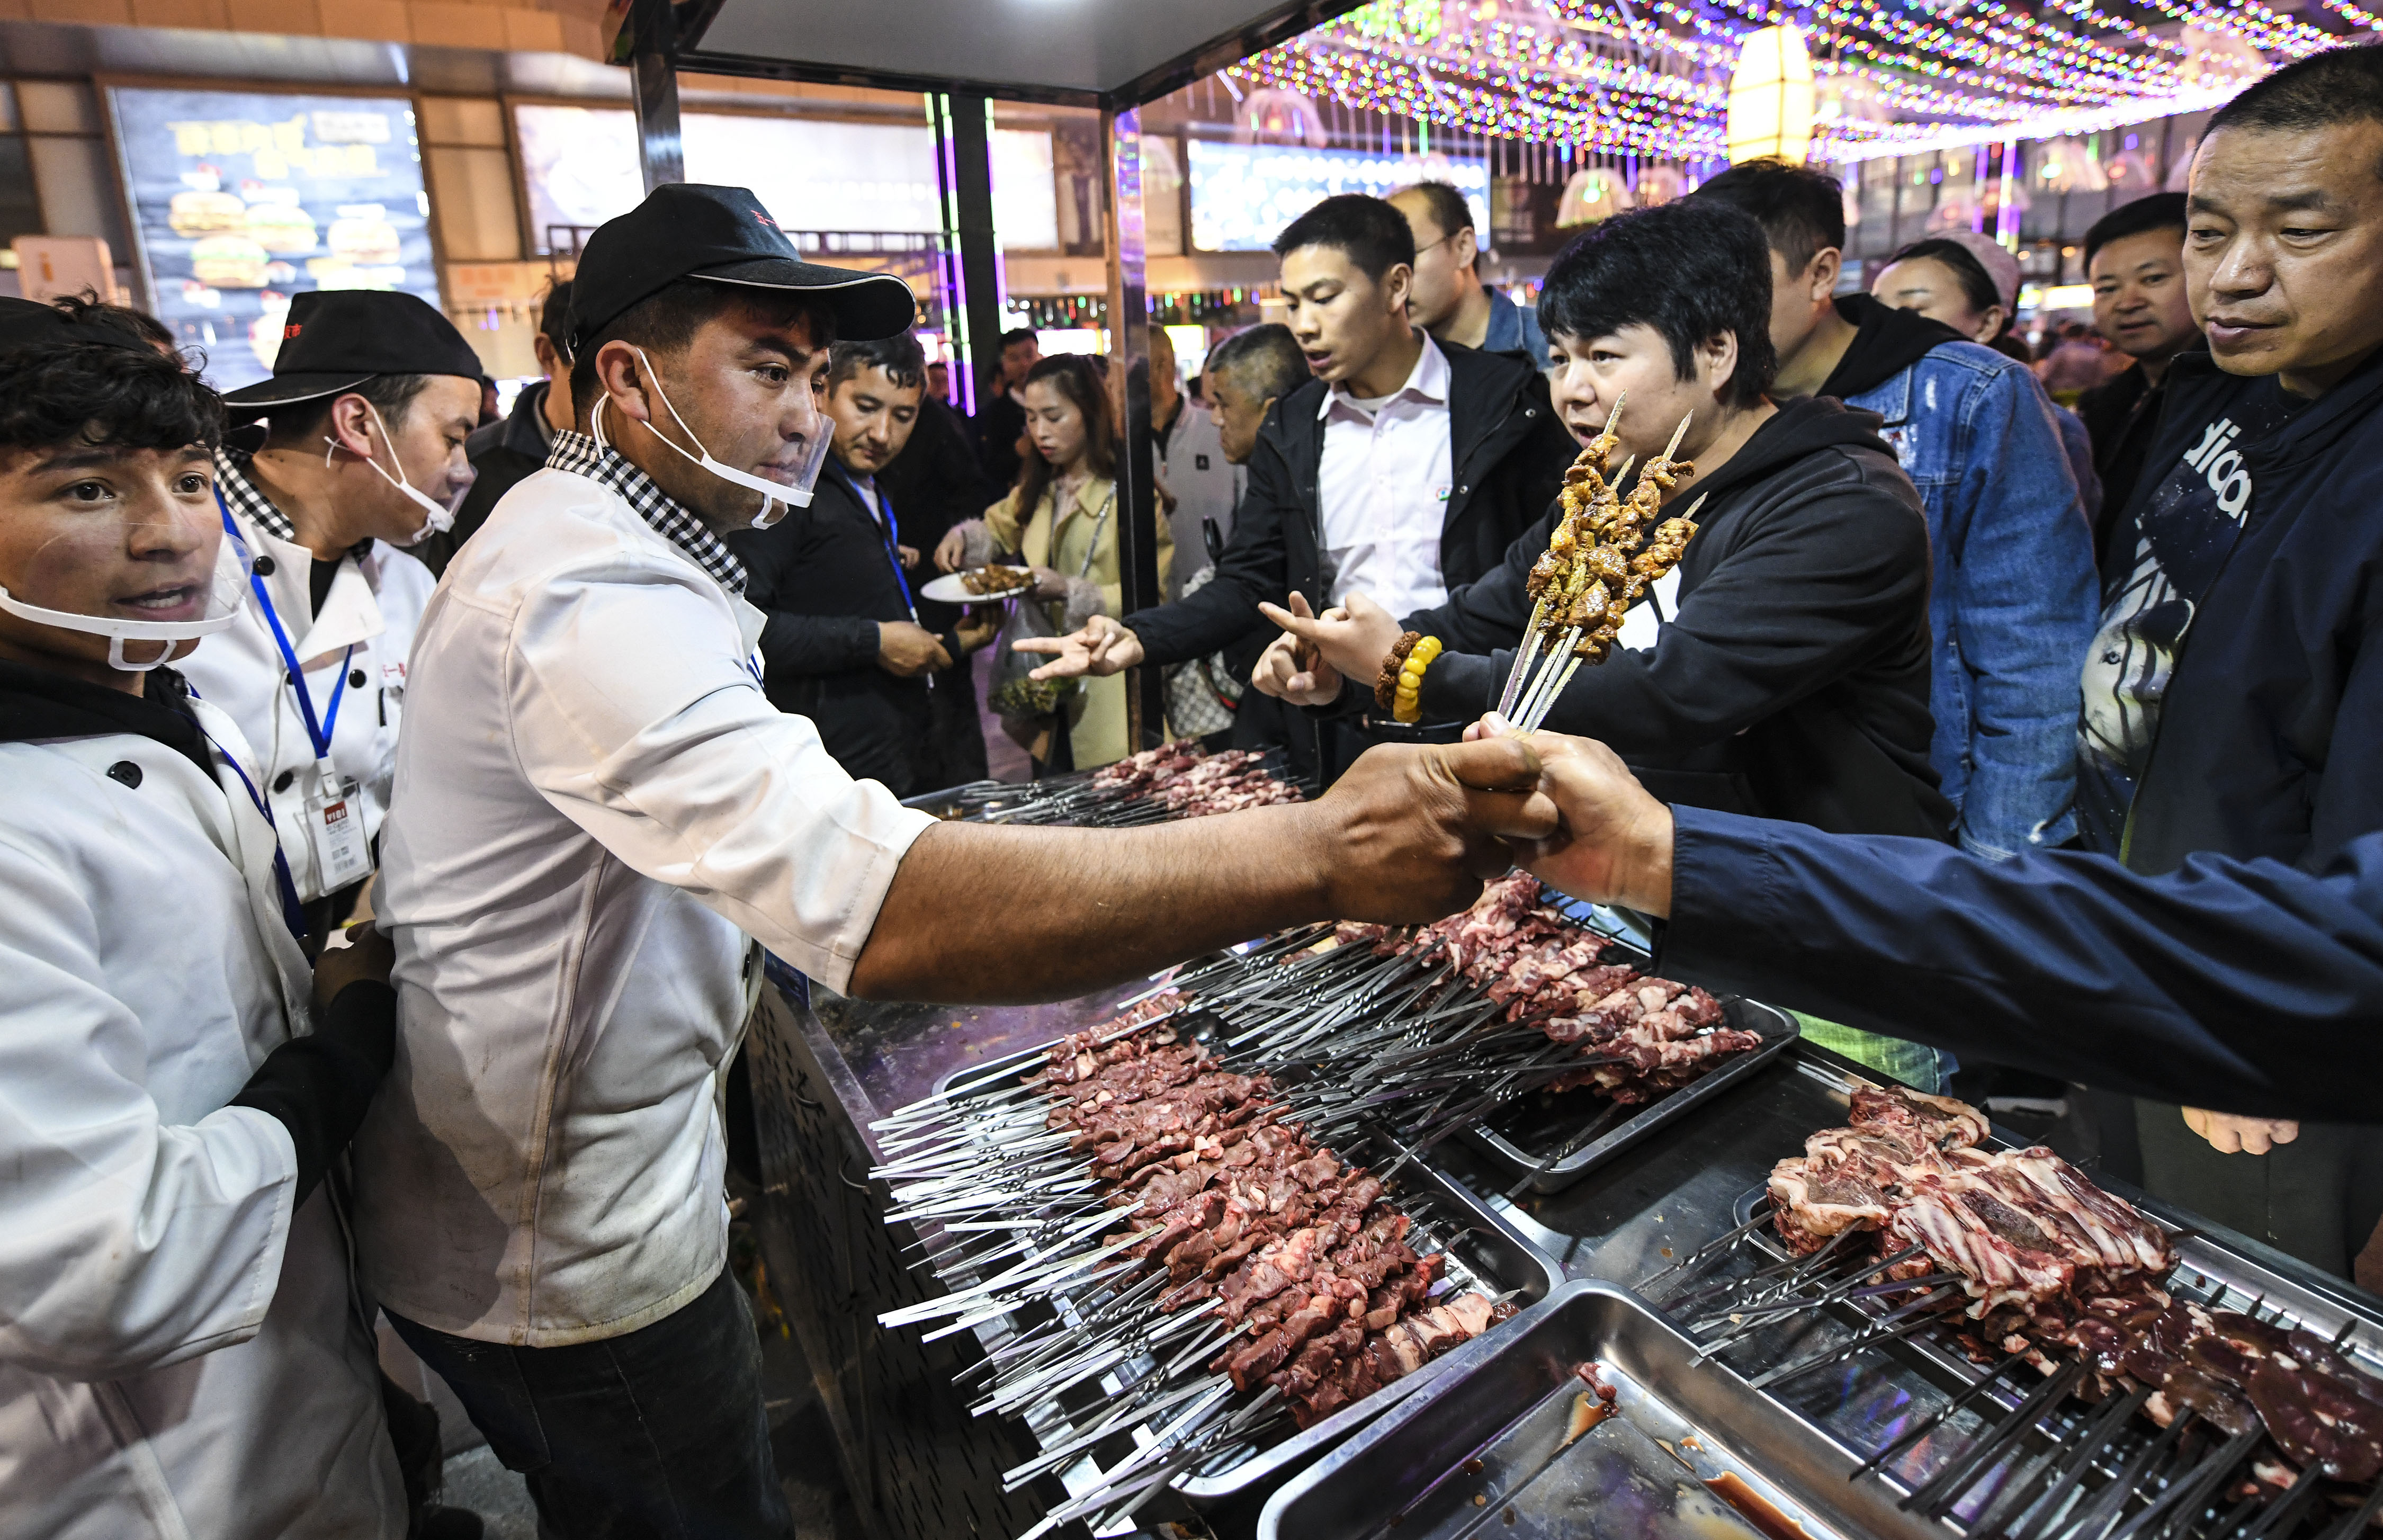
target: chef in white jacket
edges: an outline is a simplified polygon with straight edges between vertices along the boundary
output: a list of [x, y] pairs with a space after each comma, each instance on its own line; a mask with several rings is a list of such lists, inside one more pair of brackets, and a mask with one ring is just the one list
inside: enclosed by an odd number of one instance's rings
[[194, 376], [111, 326], [23, 301], [0, 301], [0, 1533], [17, 1540], [403, 1536], [407, 1510], [325, 1171], [352, 1134], [391, 1054], [395, 1007], [383, 942], [335, 949], [313, 978], [293, 932], [294, 899], [239, 730], [162, 666], [235, 619], [245, 599], [243, 554], [224, 534], [210, 484], [220, 403]]
[[215, 473], [225, 520], [252, 553], [251, 597], [240, 619], [186, 668], [195, 693], [230, 715], [264, 761], [265, 792], [301, 899], [318, 940], [346, 916], [370, 869], [391, 782], [409, 650], [436, 579], [405, 548], [452, 523], [450, 509], [473, 479], [463, 444], [478, 421], [480, 361], [455, 326], [435, 308], [409, 293], [359, 290], [303, 292], [292, 302], [272, 377], [226, 395], [234, 417], [265, 417], [262, 448], [218, 450]]

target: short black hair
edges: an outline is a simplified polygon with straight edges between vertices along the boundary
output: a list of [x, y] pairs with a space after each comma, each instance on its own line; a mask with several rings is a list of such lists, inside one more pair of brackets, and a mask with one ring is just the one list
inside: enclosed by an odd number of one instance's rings
[[1753, 217], [1724, 201], [1692, 198], [1614, 216], [1573, 240], [1550, 266], [1537, 311], [1545, 331], [1584, 340], [1609, 336], [1634, 323], [1654, 327], [1668, 342], [1679, 378], [1686, 379], [1694, 368], [1694, 349], [1727, 331], [1737, 339], [1738, 360], [1725, 396], [1732, 405], [1748, 408], [1760, 400], [1773, 381], [1777, 360], [1769, 334], [1772, 283], [1765, 233]]
[[570, 301], [573, 286], [572, 279], [552, 279], [542, 302], [539, 322], [539, 331], [555, 348], [559, 356], [566, 360], [572, 358]]
[[1322, 246], [1337, 250], [1377, 284], [1394, 265], [1412, 265], [1416, 256], [1412, 228], [1402, 213], [1384, 199], [1354, 193], [1335, 195], [1322, 200], [1288, 226], [1271, 245], [1278, 259], [1304, 247]]
[[1934, 260], [1948, 268], [1959, 282], [1970, 309], [1982, 316], [1989, 308], [2001, 307], [2006, 310], [2004, 326], [2007, 330], [2011, 322], [2006, 301], [1974, 253], [1957, 241], [1939, 237], [1909, 243], [1890, 257], [1889, 265], [1914, 259]]
[[898, 388], [923, 387], [927, 366], [921, 346], [912, 333], [902, 333], [891, 338], [867, 341], [839, 341], [832, 348], [830, 366], [830, 389], [870, 369], [883, 370]]
[[275, 449], [318, 448], [328, 434], [329, 418], [337, 400], [347, 395], [358, 395], [372, 404], [386, 425], [393, 430], [402, 422], [432, 376], [421, 374], [374, 376], [350, 389], [311, 399], [274, 411], [267, 418], [266, 447]]
[[1311, 377], [1311, 370], [1290, 328], [1280, 323], [1266, 323], [1238, 332], [1214, 346], [1205, 356], [1205, 371], [1229, 376], [1242, 388], [1260, 400], [1285, 398]]
[[648, 351], [673, 351], [685, 348], [706, 324], [738, 305], [752, 305], [781, 324], [808, 316], [814, 341], [824, 346], [834, 341], [834, 313], [821, 301], [798, 291], [725, 284], [683, 277], [636, 302], [584, 340], [573, 360], [569, 384], [575, 411], [585, 419], [601, 394], [595, 361], [603, 345], [615, 339], [629, 342]]
[[1828, 173], [1772, 155], [1742, 162], [1699, 185], [1694, 196], [1728, 203], [1752, 216], [1759, 223], [1770, 248], [1780, 254], [1790, 277], [1805, 272], [1821, 250], [1844, 248], [1846, 237], [1842, 183]]
[[2223, 129], [2306, 130], [2361, 121], [2383, 121], [2383, 43], [2331, 48], [2283, 66], [2247, 88], [2211, 116], [2201, 142]]
[[1443, 238], [1452, 237], [1461, 231], [1476, 228], [1470, 207], [1461, 192], [1451, 184], [1443, 180], [1426, 180], [1401, 190], [1393, 197], [1413, 193], [1424, 199], [1428, 206], [1433, 222], [1441, 230]]
[[1040, 342], [1037, 331], [1031, 327], [1019, 327], [1003, 332], [1000, 336], [996, 351], [1005, 352], [1011, 347], [1022, 342]]
[[179, 360], [150, 349], [80, 342], [22, 346], [0, 351], [0, 448], [22, 450], [74, 445], [140, 450], [170, 450], [199, 443], [212, 448], [221, 442], [226, 414], [220, 396]]
[[172, 331], [153, 315], [135, 307], [98, 300], [94, 291], [87, 288], [80, 294], [57, 296], [49, 302], [52, 308], [78, 323], [109, 326], [130, 336], [148, 346], [179, 356], [179, 342]]
[[2083, 239], [2083, 265], [2089, 274], [2094, 255], [2104, 246], [2115, 240], [2154, 230], [2172, 228], [2179, 232], [2179, 241], [2187, 224], [2187, 197], [2184, 193], [2163, 191], [2137, 199], [2110, 211], [2090, 228]]

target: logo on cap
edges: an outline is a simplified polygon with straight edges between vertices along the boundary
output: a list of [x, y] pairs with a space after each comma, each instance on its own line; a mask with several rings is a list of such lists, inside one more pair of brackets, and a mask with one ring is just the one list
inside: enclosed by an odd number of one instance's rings
[[779, 228], [767, 213], [759, 209], [751, 211], [754, 216], [760, 222], [774, 229]]
[[297, 325], [285, 325], [283, 332], [283, 339], [286, 341], [301, 335], [303, 326]]

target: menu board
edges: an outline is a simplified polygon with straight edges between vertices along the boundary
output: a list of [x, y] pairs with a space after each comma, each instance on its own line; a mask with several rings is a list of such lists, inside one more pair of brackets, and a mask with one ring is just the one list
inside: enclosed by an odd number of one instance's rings
[[1479, 231], [1490, 228], [1488, 166], [1485, 160], [1432, 155], [1411, 155], [1288, 145], [1244, 144], [1192, 139], [1186, 142], [1193, 247], [1203, 251], [1266, 251], [1283, 228], [1323, 198], [1345, 192], [1385, 196], [1426, 179], [1448, 181], [1465, 198]]
[[206, 351], [209, 378], [220, 388], [235, 388], [268, 376], [291, 296], [311, 289], [371, 289], [410, 291], [436, 306], [439, 302], [415, 119], [408, 99], [116, 87], [109, 91], [139, 256], [154, 312], [179, 338]]

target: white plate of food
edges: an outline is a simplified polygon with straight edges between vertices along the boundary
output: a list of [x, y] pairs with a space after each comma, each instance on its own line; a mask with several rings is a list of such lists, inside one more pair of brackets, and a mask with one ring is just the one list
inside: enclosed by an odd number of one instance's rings
[[957, 604], [985, 603], [1024, 594], [1031, 590], [1035, 581], [1031, 570], [1026, 567], [994, 565], [961, 570], [935, 578], [918, 590], [920, 598], [940, 602]]

